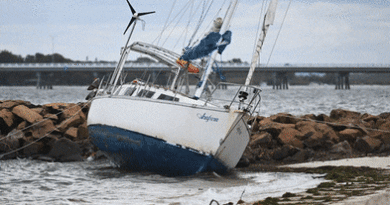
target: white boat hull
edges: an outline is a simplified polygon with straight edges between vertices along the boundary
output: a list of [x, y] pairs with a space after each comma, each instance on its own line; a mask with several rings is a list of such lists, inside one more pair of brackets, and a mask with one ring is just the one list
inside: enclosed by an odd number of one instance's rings
[[[243, 117], [244, 111], [232, 111], [215, 107], [194, 105], [190, 104], [170, 101], [134, 97], [114, 96], [112, 97], [96, 97], [92, 102], [88, 117], [88, 124], [91, 139], [94, 140], [116, 136], [102, 136], [100, 132], [104, 132], [101, 128], [108, 130], [116, 129], [121, 130], [121, 135], [131, 135], [135, 134], [137, 139], [144, 137], [150, 139], [157, 140], [166, 146], [170, 146], [181, 149], [178, 153], [186, 150], [195, 153], [200, 156], [203, 156], [205, 160], [217, 160], [222, 166], [217, 166], [219, 170], [234, 168], [238, 162], [249, 141], [249, 131]], [[119, 165], [125, 166], [131, 169], [131, 160], [128, 162], [124, 162], [123, 157], [118, 157], [118, 153], [113, 153], [113, 144], [109, 144], [95, 141], [98, 146], [109, 155], [117, 161]], [[147, 154], [148, 150], [148, 146], [142, 146], [141, 150], [136, 151], [138, 155]], [[203, 170], [199, 168], [199, 171], [213, 171], [211, 167]], [[130, 153], [134, 153], [138, 146], [133, 146]], [[116, 140], [111, 143], [126, 143]], [[152, 163], [164, 163], [157, 160]], [[149, 170], [145, 166], [142, 170]], [[191, 158], [185, 160], [191, 162]], [[155, 155], [159, 153], [152, 152]], [[173, 151], [169, 156], [175, 153]], [[179, 158], [183, 156], [174, 156]]]

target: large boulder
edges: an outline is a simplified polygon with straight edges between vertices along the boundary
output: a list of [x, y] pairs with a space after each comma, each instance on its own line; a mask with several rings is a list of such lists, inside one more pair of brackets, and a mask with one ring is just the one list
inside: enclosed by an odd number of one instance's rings
[[284, 113], [279, 113], [276, 115], [270, 116], [270, 119], [275, 122], [286, 124], [295, 124], [299, 121], [301, 120], [290, 114]]
[[19, 105], [31, 105], [31, 103], [27, 101], [17, 100], [8, 100], [6, 101], [2, 101], [4, 102], [0, 104], [0, 109], [3, 108], [10, 110], [15, 107]]
[[88, 139], [89, 137], [89, 133], [87, 125], [87, 122], [86, 121], [78, 127], [77, 134], [77, 138], [80, 140]]
[[41, 138], [50, 133], [54, 131], [58, 131], [54, 125], [54, 123], [50, 120], [47, 119], [35, 124], [30, 128], [27, 131], [26, 129], [26, 133], [31, 133], [31, 136], [36, 139]]
[[339, 132], [340, 139], [343, 141], [345, 140], [349, 142], [350, 143], [354, 143], [357, 139], [358, 138], [363, 136], [363, 134], [360, 130], [356, 129], [346, 129], [344, 130]]
[[27, 141], [26, 140], [25, 145], [29, 145], [22, 150], [24, 156], [29, 157], [34, 157], [32, 156], [42, 154], [44, 153], [43, 149], [44, 151], [45, 144], [43, 142], [39, 142]]
[[78, 128], [72, 127], [70, 127], [64, 134], [64, 136], [73, 141], [76, 141], [77, 139]]
[[8, 109], [3, 109], [1, 110], [0, 111], [0, 133], [4, 133], [4, 134], [9, 132], [12, 128], [12, 126], [14, 122], [14, 117], [13, 113], [7, 110]]
[[9, 132], [7, 136], [1, 138], [0, 147], [0, 159], [15, 159], [17, 156], [17, 152], [14, 152], [14, 150], [17, 150], [21, 146], [19, 141], [24, 137], [24, 135], [21, 131], [13, 130], [10, 132]]
[[374, 151], [379, 151], [379, 147], [380, 149], [382, 142], [379, 140], [368, 136], [364, 136], [366, 137], [360, 138], [358, 139], [355, 144], [355, 149], [356, 149], [363, 152], [367, 153], [376, 152]]
[[331, 122], [331, 118], [328, 116], [324, 114], [319, 114], [321, 115], [316, 116], [316, 120], [318, 121], [327, 122]]
[[315, 127], [316, 123], [313, 121], [300, 121], [302, 122], [298, 122], [295, 127], [297, 130], [301, 132], [301, 136], [299, 136], [300, 141], [301, 140], [305, 140], [307, 139], [316, 133]]
[[313, 132], [309, 132], [311, 133], [307, 134], [307, 137], [303, 142], [305, 146], [314, 149], [319, 149], [323, 147], [324, 145], [323, 134], [319, 132], [315, 131]]
[[267, 132], [271, 134], [273, 138], [277, 138], [280, 133], [281, 133], [283, 129], [290, 128], [295, 128], [295, 125], [293, 124], [286, 124], [278, 123], [273, 121], [269, 118], [265, 118], [259, 122], [259, 131], [262, 131]]
[[73, 142], [70, 140], [66, 138], [62, 138], [57, 140], [56, 140], [51, 150], [48, 155], [50, 157], [60, 162], [83, 161], [82, 152], [82, 151], [77, 143]]
[[304, 146], [302, 142], [298, 138], [301, 134], [298, 130], [291, 128], [286, 128], [281, 131], [277, 138], [278, 142], [282, 144], [283, 145], [290, 145], [294, 147], [301, 148], [301, 150]]
[[251, 148], [266, 147], [271, 147], [272, 143], [272, 138], [271, 134], [270, 134], [266, 132], [261, 132], [263, 133], [259, 133], [252, 136], [249, 145]]
[[[304, 150], [300, 150], [292, 156], [291, 157], [288, 161], [295, 162], [299, 163], [304, 162], [313, 157], [314, 155], [314, 151], [311, 149], [302, 149]], [[286, 160], [287, 162], [287, 159]]]
[[390, 132], [388, 131], [386, 132], [381, 132], [379, 140], [380, 139], [384, 144], [389, 145], [390, 145]]
[[340, 140], [338, 136], [334, 130], [331, 127], [326, 124], [317, 123], [315, 126], [316, 131], [317, 131], [323, 134], [325, 140], [328, 140], [335, 143], [338, 143]]
[[344, 156], [342, 155], [351, 156], [352, 154], [352, 148], [348, 142], [346, 141], [342, 141], [344, 142], [341, 142], [332, 146], [329, 151], [330, 153], [339, 155]]
[[41, 107], [48, 113], [53, 114], [57, 114], [61, 113], [64, 109], [66, 109], [69, 104], [70, 103], [49, 103], [51, 104], [46, 104]]
[[339, 109], [334, 109], [336, 110], [332, 110], [330, 114], [330, 118], [335, 119], [333, 120], [338, 120], [342, 118], [345, 118], [356, 119], [360, 118], [361, 114], [357, 112], [347, 110]]
[[378, 116], [376, 116], [366, 113], [362, 115], [361, 118], [363, 121], [368, 122], [372, 122], [370, 121], [374, 122], [375, 125], [376, 121], [380, 119], [380, 117]]
[[289, 145], [285, 145], [281, 147], [276, 149], [273, 154], [273, 159], [278, 160], [282, 160], [290, 156], [292, 156], [296, 154], [300, 149], [299, 149], [296, 147]]
[[12, 110], [13, 113], [21, 118], [26, 121], [32, 124], [33, 124], [42, 120], [43, 118], [42, 116], [25, 106], [23, 105], [19, 105], [15, 107]]
[[378, 116], [381, 117], [382, 119], [386, 119], [390, 120], [390, 112], [384, 112], [386, 113], [382, 113]]
[[46, 119], [48, 119], [54, 122], [55, 124], [59, 119], [58, 115], [48, 113], [42, 116]]
[[83, 123], [85, 122], [85, 118], [81, 115], [77, 114], [76, 115], [67, 119], [66, 119], [60, 123], [57, 127], [61, 132], [65, 132], [67, 130], [71, 127], [77, 127]]
[[326, 149], [330, 148], [333, 144], [338, 142], [339, 140], [338, 136], [337, 135], [331, 127], [327, 125], [322, 123], [318, 123], [311, 121], [303, 121], [296, 124], [296, 128], [302, 133], [302, 135], [300, 139], [303, 140], [304, 145], [307, 147], [314, 149]]

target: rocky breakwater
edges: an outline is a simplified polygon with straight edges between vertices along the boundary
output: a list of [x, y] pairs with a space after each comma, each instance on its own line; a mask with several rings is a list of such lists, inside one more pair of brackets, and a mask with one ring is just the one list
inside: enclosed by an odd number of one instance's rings
[[70, 103], [55, 103], [43, 105], [34, 105], [26, 101], [15, 101], [7, 100], [5, 101], [0, 101], [0, 158], [5, 159], [9, 159], [29, 157], [36, 159], [65, 162], [70, 161], [80, 161], [93, 154], [97, 150], [90, 142], [87, 127], [86, 120], [89, 107], [88, 103], [80, 103], [76, 104]]
[[250, 142], [239, 163], [238, 167], [245, 167], [251, 164], [277, 165], [322, 160], [331, 160], [364, 156], [374, 155], [378, 156], [390, 154], [390, 113], [383, 113], [377, 116], [344, 110], [337, 109], [331, 111], [330, 116], [323, 114], [317, 116], [312, 114], [298, 117], [283, 113], [267, 117], [258, 117], [250, 121], [253, 131]]
[[[237, 167], [245, 167], [251, 164], [276, 165], [321, 160], [327, 160], [357, 157], [371, 155], [390, 155], [390, 113], [384, 113], [376, 116], [344, 110], [333, 110], [329, 116], [322, 114], [317, 116], [312, 114], [299, 117], [283, 113], [267, 117], [259, 116], [249, 121], [253, 129], [250, 142]], [[0, 101], [0, 159], [10, 159], [30, 157], [36, 159], [65, 162], [70, 161], [79, 161], [91, 156], [95, 156], [98, 150], [90, 141], [86, 121], [89, 109], [89, 103], [54, 103], [42, 105], [34, 105], [27, 101], [13, 100]]]

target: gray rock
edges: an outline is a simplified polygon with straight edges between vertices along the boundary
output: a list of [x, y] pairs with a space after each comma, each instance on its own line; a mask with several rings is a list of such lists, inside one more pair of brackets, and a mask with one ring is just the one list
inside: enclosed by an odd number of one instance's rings
[[63, 162], [82, 161], [83, 159], [82, 154], [81, 156], [82, 151], [77, 143], [73, 142], [70, 140], [66, 138], [61, 138], [56, 141], [48, 155], [48, 157], [54, 158], [56, 161]]

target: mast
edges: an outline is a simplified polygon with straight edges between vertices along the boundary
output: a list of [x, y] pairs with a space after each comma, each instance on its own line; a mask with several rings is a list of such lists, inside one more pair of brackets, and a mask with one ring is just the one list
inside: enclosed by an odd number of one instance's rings
[[132, 35], [137, 22], [138, 21], [134, 21], [134, 23], [130, 34], [121, 54], [121, 57], [110, 81], [110, 83], [112, 86], [111, 94], [112, 93], [113, 93], [116, 85], [122, 72], [124, 64], [126, 60], [129, 53], [130, 53], [130, 49], [128, 48], [128, 44]]
[[[201, 79], [202, 81], [201, 85], [200, 87], [196, 89], [194, 97], [195, 99], [199, 99], [204, 90], [207, 83], [208, 78], [212, 71], [212, 67], [215, 61], [215, 59], [218, 53], [218, 50], [214, 50], [211, 54], [210, 60], [209, 60], [204, 73]], [[230, 23], [232, 17], [238, 2], [238, 0], [233, 0], [228, 11], [224, 20], [221, 28], [220, 33], [224, 33], [228, 30]], [[223, 40], [221, 39], [219, 43]]]
[[269, 5], [269, 7], [264, 19], [262, 30], [257, 43], [256, 50], [253, 55], [252, 58], [250, 69], [247, 76], [245, 84], [247, 87], [250, 83], [260, 54], [264, 41], [265, 38], [270, 25], [274, 25], [273, 24], [275, 17], [275, 13], [278, 1], [279, 0], [272, 0]]

